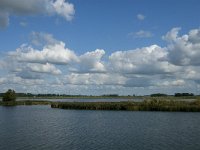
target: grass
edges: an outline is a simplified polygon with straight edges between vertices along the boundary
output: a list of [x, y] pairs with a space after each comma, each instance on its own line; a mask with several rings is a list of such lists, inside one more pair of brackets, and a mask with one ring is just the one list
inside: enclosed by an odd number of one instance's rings
[[91, 110], [118, 110], [137, 111], [173, 111], [192, 112], [200, 112], [200, 100], [193, 101], [191, 102], [185, 101], [165, 100], [161, 98], [150, 98], [148, 99], [147, 99], [142, 102], [134, 102], [130, 101], [122, 102], [53, 102], [51, 105], [52, 108], [68, 109], [72, 109]]
[[22, 100], [24, 101], [16, 101], [4, 102], [0, 101], [0, 106], [10, 106], [25, 105], [49, 105], [52, 103], [49, 101], [35, 101], [37, 100], [32, 101], [26, 100]]
[[4, 102], [0, 101], [0, 105], [3, 106], [7, 106], [28, 105], [51, 105], [51, 108], [70, 109], [92, 110], [117, 110], [138, 111], [172, 111], [193, 112], [200, 112], [200, 100], [199, 98], [193, 101], [181, 101], [181, 99], [177, 99], [172, 97], [146, 97], [144, 101], [140, 102], [129, 101], [119, 102], [53, 102], [49, 101], [31, 100], [27, 100], [8, 102]]

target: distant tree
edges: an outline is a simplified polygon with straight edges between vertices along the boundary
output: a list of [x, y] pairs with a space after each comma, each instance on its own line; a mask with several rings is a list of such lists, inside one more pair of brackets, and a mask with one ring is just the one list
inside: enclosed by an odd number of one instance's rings
[[175, 93], [174, 95], [175, 97], [188, 96], [194, 96], [194, 94], [192, 93]]
[[167, 96], [167, 94], [157, 93], [149, 95], [152, 97], [162, 97]]
[[14, 90], [9, 89], [6, 93], [4, 93], [2, 100], [3, 101], [15, 101], [16, 99], [16, 94]]

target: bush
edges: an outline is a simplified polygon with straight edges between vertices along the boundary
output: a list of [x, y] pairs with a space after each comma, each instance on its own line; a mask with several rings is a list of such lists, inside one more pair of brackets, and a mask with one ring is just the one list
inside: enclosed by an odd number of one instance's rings
[[15, 101], [16, 99], [16, 95], [14, 90], [9, 89], [3, 96], [2, 101]]
[[188, 96], [194, 96], [194, 94], [192, 93], [175, 93], [174, 95], [175, 97]]

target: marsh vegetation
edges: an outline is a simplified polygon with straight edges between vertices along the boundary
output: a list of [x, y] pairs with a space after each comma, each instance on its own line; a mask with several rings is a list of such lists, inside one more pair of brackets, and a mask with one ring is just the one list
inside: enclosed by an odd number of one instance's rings
[[124, 102], [55, 102], [51, 104], [51, 108], [72, 109], [99, 110], [119, 110], [138, 111], [175, 111], [194, 112], [200, 112], [200, 100], [190, 101], [177, 101], [172, 99], [156, 98], [149, 98], [141, 102], [128, 101]]
[[10, 106], [25, 105], [49, 105], [52, 103], [49, 101], [37, 101], [33, 100], [35, 101], [25, 100], [21, 100], [23, 101], [0, 101], [0, 106]]
[[[118, 110], [139, 111], [174, 111], [195, 112], [200, 112], [200, 100], [199, 96], [194, 96], [191, 94], [184, 93], [182, 94], [179, 93], [173, 96], [168, 96], [160, 93], [142, 97], [142, 101], [134, 101], [134, 97], [130, 96], [122, 97], [126, 100], [125, 101], [115, 102], [65, 102], [57, 102], [45, 100], [24, 100], [16, 101], [16, 97], [15, 92], [14, 90], [8, 90], [4, 95], [4, 96], [1, 102], [0, 100], [0, 105], [5, 106], [29, 105], [51, 105], [52, 108], [71, 109], [93, 110]], [[108, 95], [111, 96], [109, 97], [114, 99], [120, 97], [117, 95]], [[88, 96], [87, 97], [95, 99], [97, 97], [91, 96], [92, 97]], [[83, 96], [76, 99], [85, 98], [84, 96]], [[107, 95], [105, 97], [105, 95], [100, 98], [105, 98]]]

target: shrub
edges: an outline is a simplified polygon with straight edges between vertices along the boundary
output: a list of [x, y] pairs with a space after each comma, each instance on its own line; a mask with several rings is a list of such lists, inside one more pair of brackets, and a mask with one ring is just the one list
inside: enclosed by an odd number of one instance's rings
[[167, 96], [167, 94], [157, 93], [149, 95], [152, 97], [162, 97]]
[[14, 90], [9, 89], [3, 96], [2, 101], [15, 101], [16, 99], [16, 95]]

